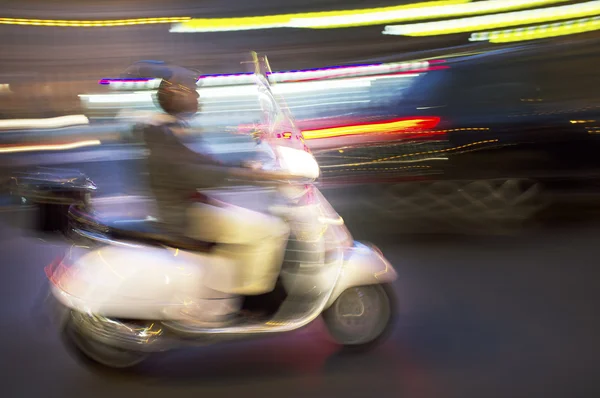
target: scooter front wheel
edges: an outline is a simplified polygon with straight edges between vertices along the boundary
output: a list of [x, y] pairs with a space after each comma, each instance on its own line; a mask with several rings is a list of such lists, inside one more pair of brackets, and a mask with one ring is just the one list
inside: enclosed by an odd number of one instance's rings
[[396, 318], [396, 300], [392, 285], [369, 285], [350, 288], [343, 292], [330, 308], [323, 313], [323, 318], [330, 334], [337, 343], [354, 350], [358, 349], [362, 350], [372, 348], [382, 341], [391, 330]]
[[127, 369], [132, 368], [144, 361], [148, 357], [147, 353], [124, 350], [101, 343], [87, 337], [79, 331], [73, 319], [71, 314], [66, 321], [62, 330], [62, 339], [65, 346], [72, 354], [86, 365], [95, 368]]

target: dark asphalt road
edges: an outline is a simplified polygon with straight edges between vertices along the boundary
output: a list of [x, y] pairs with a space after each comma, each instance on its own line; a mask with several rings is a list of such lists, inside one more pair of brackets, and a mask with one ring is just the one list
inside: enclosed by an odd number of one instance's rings
[[[62, 348], [55, 334], [35, 312], [36, 297], [44, 283], [43, 269], [62, 248], [30, 238], [9, 227], [8, 218], [17, 218], [19, 213], [3, 211], [0, 229], [2, 261], [0, 288], [3, 292], [0, 365], [3, 397], [119, 397], [123, 396], [178, 397], [284, 396], [289, 397], [500, 397], [598, 397], [600, 382], [597, 378], [600, 322], [597, 309], [600, 293], [597, 287], [600, 273], [597, 262], [600, 256], [599, 229], [584, 229], [543, 231], [529, 237], [442, 241], [399, 240], [380, 233], [375, 241], [397, 268], [400, 276], [396, 286], [401, 304], [400, 322], [390, 339], [375, 351], [357, 356], [342, 355], [329, 341], [321, 325], [315, 324], [300, 332], [269, 340], [218, 346], [158, 356], [134, 374], [116, 376], [90, 372], [69, 356]], [[21, 212], [21, 219], [27, 219], [27, 212]]]

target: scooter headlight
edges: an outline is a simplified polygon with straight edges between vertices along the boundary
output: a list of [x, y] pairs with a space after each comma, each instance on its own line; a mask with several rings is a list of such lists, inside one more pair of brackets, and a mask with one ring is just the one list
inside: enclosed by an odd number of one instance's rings
[[281, 163], [281, 167], [285, 169], [289, 173], [295, 176], [315, 179], [319, 177], [320, 171], [319, 166], [312, 154], [303, 150], [300, 150], [288, 147], [279, 147], [277, 150]]

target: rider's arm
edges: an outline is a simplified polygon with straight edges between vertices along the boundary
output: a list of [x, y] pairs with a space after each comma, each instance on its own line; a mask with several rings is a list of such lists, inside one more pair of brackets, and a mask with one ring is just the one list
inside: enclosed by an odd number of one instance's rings
[[185, 144], [181, 143], [181, 147], [182, 160], [186, 161], [190, 166], [190, 170], [195, 169], [201, 179], [203, 174], [207, 178], [216, 177], [216, 179], [225, 178], [223, 182], [227, 185], [233, 185], [257, 183], [275, 180], [290, 179], [290, 175], [275, 171], [268, 171], [242, 166], [236, 166], [224, 163], [212, 156], [207, 152], [201, 153], [194, 151], [186, 146]]
[[202, 153], [194, 151], [174, 136], [167, 135], [158, 134], [151, 137], [158, 137], [151, 144], [151, 150], [157, 150], [161, 153], [160, 157], [168, 156], [170, 159], [169, 163], [181, 165], [185, 170], [184, 174], [186, 179], [196, 181], [198, 186], [223, 185], [239, 185], [266, 182], [273, 180], [280, 180], [291, 179], [287, 174], [274, 171], [266, 171], [243, 167], [234, 167], [224, 163], [207, 153]]

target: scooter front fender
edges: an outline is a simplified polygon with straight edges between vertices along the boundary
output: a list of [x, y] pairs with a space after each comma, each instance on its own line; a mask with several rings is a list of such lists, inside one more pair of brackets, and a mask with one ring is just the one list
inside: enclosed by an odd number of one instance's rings
[[335, 287], [325, 309], [329, 308], [345, 290], [353, 287], [378, 284], [385, 284], [393, 282], [397, 279], [397, 274], [394, 268], [381, 253], [378, 249], [373, 246], [368, 246], [359, 242], [355, 242], [354, 246], [348, 249], [344, 257], [344, 262], [342, 270]]

